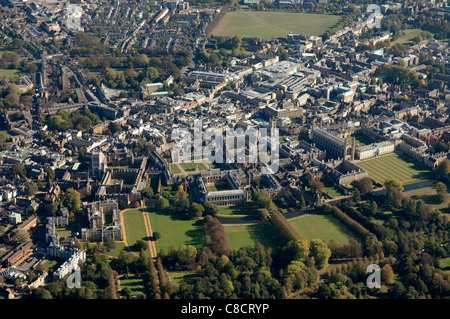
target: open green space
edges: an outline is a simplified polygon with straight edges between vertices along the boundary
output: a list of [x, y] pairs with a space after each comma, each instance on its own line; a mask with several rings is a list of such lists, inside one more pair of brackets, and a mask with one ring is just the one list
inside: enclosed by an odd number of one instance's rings
[[9, 131], [5, 130], [0, 130], [0, 135], [2, 135], [7, 139], [11, 137], [11, 134], [9, 134]]
[[137, 240], [142, 240], [147, 241], [147, 235], [145, 227], [143, 215], [141, 209], [134, 209], [132, 210], [128, 210], [123, 212], [122, 216], [123, 216], [126, 235], [127, 240], [129, 247], [135, 244]]
[[[369, 145], [375, 142], [366, 136], [361, 134], [356, 134], [354, 135], [355, 139], [355, 146], [358, 147]], [[350, 143], [351, 144], [353, 139], [353, 135], [347, 138], [348, 143]]]
[[169, 272], [170, 277], [172, 281], [173, 282], [177, 284], [193, 284], [193, 281], [197, 276], [195, 272], [191, 272], [187, 271], [185, 272]]
[[53, 272], [57, 270], [64, 262], [64, 260], [49, 259], [45, 259], [41, 261], [42, 267], [43, 270], [47, 272]]
[[404, 156], [393, 153], [385, 156], [364, 160], [357, 164], [369, 172], [369, 176], [378, 183], [384, 183], [385, 179], [394, 178], [404, 183], [421, 180], [426, 180], [430, 178], [430, 170], [423, 166], [416, 163]]
[[344, 193], [337, 188], [333, 186], [329, 187], [324, 186], [324, 192], [326, 193], [333, 198], [339, 197], [344, 195]]
[[0, 77], [4, 77], [10, 80], [18, 79], [19, 77], [19, 70], [15, 69], [0, 69]]
[[352, 234], [349, 229], [335, 218], [329, 215], [305, 215], [298, 218], [292, 219], [288, 221], [299, 231], [301, 236], [307, 240], [318, 238], [328, 243], [331, 239], [341, 244], [346, 244], [352, 236]]
[[196, 166], [199, 170], [206, 170], [206, 166], [202, 163], [198, 163], [190, 162], [188, 163], [181, 163], [180, 165], [186, 172], [195, 171]]
[[178, 167], [177, 164], [170, 164], [170, 169], [173, 174], [177, 174], [181, 173], [181, 171]]
[[225, 183], [215, 183], [217, 184], [207, 185], [206, 188], [208, 192], [218, 191], [221, 191], [230, 189], [230, 187]]
[[267, 248], [270, 247], [273, 249], [279, 248], [284, 242], [275, 231], [271, 223], [259, 223], [257, 224], [246, 225], [244, 224], [238, 225], [228, 224], [224, 224], [228, 239], [231, 248], [237, 250], [243, 247], [252, 247], [258, 242]]
[[445, 200], [441, 203], [437, 203], [436, 200], [436, 195], [437, 193], [435, 188], [431, 187], [424, 187], [426, 188], [422, 188], [410, 191], [404, 192], [404, 194], [414, 199], [419, 200], [419, 199], [423, 200], [426, 204], [430, 206], [432, 210], [441, 209], [446, 209], [449, 205], [449, 201], [450, 195], [447, 190], [445, 196]]
[[450, 257], [448, 258], [447, 258], [440, 260], [440, 266], [443, 271], [447, 273], [450, 273]]
[[282, 37], [287, 37], [288, 32], [299, 33], [303, 33], [307, 35], [321, 35], [331, 27], [337, 23], [341, 17], [337, 15], [331, 15], [307, 13], [279, 12], [242, 10], [228, 11], [211, 34], [218, 36], [230, 36], [253, 37], [268, 39]]
[[403, 30], [404, 34], [405, 35], [401, 35], [397, 40], [390, 42], [389, 47], [391, 47], [395, 45], [396, 44], [408, 44], [412, 45], [413, 44], [411, 41], [414, 37], [418, 36], [425, 31], [421, 30], [422, 29], [405, 29], [407, 30]]
[[238, 206], [219, 206], [218, 209], [218, 214], [223, 215], [249, 215], [253, 213], [254, 209], [254, 208], [247, 205], [242, 205]]
[[136, 295], [139, 293], [143, 293], [144, 291], [144, 284], [143, 279], [135, 275], [131, 275], [127, 277], [129, 278], [123, 278], [125, 277], [120, 278], [120, 286], [122, 290], [128, 287], [131, 291], [131, 295]]
[[161, 238], [156, 241], [156, 248], [158, 253], [162, 249], [167, 253], [172, 246], [176, 248], [182, 245], [192, 245], [199, 249], [203, 246], [205, 235], [203, 221], [201, 220], [193, 220], [179, 219], [175, 216], [158, 212], [152, 211], [147, 214], [149, 214], [151, 226], [153, 232], [158, 232], [161, 234]]

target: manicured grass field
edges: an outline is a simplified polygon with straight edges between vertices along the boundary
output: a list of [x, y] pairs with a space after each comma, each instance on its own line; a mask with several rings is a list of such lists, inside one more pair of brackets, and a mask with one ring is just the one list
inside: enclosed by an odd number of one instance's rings
[[216, 191], [228, 190], [229, 188], [229, 186], [227, 184], [223, 183], [219, 184], [215, 184], [209, 185], [206, 186], [207, 191], [211, 192]]
[[144, 284], [143, 279], [138, 277], [134, 275], [130, 275], [127, 279], [123, 278], [120, 278], [120, 285], [122, 290], [126, 288], [130, 289], [132, 295], [136, 295], [140, 292], [144, 293]]
[[170, 164], [170, 169], [173, 174], [177, 174], [181, 173], [181, 171], [176, 164]]
[[301, 236], [307, 240], [318, 238], [326, 242], [330, 241], [332, 239], [337, 242], [342, 244], [346, 244], [352, 236], [351, 232], [345, 226], [332, 216], [326, 215], [307, 215], [303, 216], [289, 221], [299, 232]]
[[340, 190], [334, 187], [324, 187], [324, 192], [326, 193], [333, 198], [339, 197], [344, 195]]
[[246, 205], [242, 205], [240, 206], [222, 206], [218, 207], [218, 214], [225, 215], [248, 215], [253, 213], [253, 208]]
[[177, 219], [167, 214], [153, 212], [149, 212], [150, 221], [153, 232], [157, 231], [161, 234], [161, 238], [156, 241], [156, 249], [158, 253], [162, 249], [166, 252], [168, 252], [171, 246], [177, 248], [182, 245], [192, 245], [199, 249], [203, 246], [205, 236], [203, 223], [199, 220], [189, 220]]
[[123, 214], [125, 229], [127, 240], [128, 245], [131, 246], [135, 244], [137, 240], [142, 240], [146, 241], [147, 235], [146, 231], [143, 217], [141, 209], [134, 209], [132, 210], [124, 211]]
[[206, 168], [206, 166], [202, 163], [198, 163], [191, 162], [187, 163], [181, 163], [180, 166], [187, 172], [194, 171], [197, 164], [198, 170], [205, 170]]
[[307, 35], [321, 35], [329, 28], [336, 24], [342, 16], [306, 13], [279, 12], [261, 11], [250, 11], [238, 10], [228, 12], [213, 31], [212, 34], [219, 36], [233, 36], [237, 35], [243, 37], [255, 37], [264, 39], [268, 39], [280, 37], [287, 37], [288, 32], [299, 33], [303, 33]]
[[430, 172], [428, 169], [403, 156], [395, 154], [385, 156], [361, 161], [357, 164], [369, 172], [369, 176], [378, 183], [384, 183], [385, 180], [389, 178], [394, 178], [404, 183], [416, 180], [425, 180], [429, 178]]
[[260, 224], [244, 225], [240, 225], [224, 224], [224, 225], [231, 248], [237, 250], [243, 247], [252, 247], [258, 242], [262, 244], [265, 248], [271, 247], [272, 249], [276, 249], [280, 247], [284, 242], [274, 230], [270, 223], [262, 223]]
[[[373, 141], [369, 138], [361, 134], [357, 134], [354, 136], [355, 138], [355, 145], [356, 147], [361, 146], [365, 146], [373, 143], [375, 141]], [[352, 143], [353, 137], [353, 136], [349, 136], [347, 139], [350, 144]]]

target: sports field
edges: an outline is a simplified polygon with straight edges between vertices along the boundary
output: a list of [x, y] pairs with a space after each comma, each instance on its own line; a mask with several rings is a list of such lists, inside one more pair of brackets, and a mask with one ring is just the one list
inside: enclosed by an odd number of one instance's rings
[[280, 12], [259, 11], [238, 10], [227, 12], [226, 14], [211, 34], [218, 36], [233, 36], [237, 35], [243, 37], [255, 37], [264, 39], [268, 39], [280, 37], [286, 37], [289, 32], [298, 33], [303, 33], [307, 35], [321, 35], [329, 28], [336, 24], [342, 16], [307, 13]]
[[429, 178], [430, 172], [426, 167], [422, 166], [403, 156], [396, 154], [391, 154], [385, 156], [364, 160], [356, 164], [366, 169], [369, 173], [369, 176], [378, 183], [384, 183], [385, 179], [394, 178], [403, 183], [407, 183], [421, 180], [425, 180]]
[[341, 244], [346, 244], [352, 236], [351, 232], [345, 226], [332, 216], [328, 215], [305, 215], [298, 218], [293, 219], [289, 221], [299, 232], [304, 239], [309, 240], [317, 238], [327, 242], [332, 239], [337, 242]]

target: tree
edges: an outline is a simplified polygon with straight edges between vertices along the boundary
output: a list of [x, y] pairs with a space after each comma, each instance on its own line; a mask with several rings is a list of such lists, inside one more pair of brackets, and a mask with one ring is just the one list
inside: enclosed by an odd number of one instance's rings
[[352, 194], [353, 194], [353, 199], [355, 203], [359, 203], [361, 200], [361, 195], [359, 190], [357, 189], [359, 188], [355, 188]]
[[329, 258], [331, 255], [331, 251], [326, 244], [326, 243], [319, 239], [312, 239], [310, 242], [310, 254], [313, 259], [314, 259], [316, 267], [320, 269], [327, 267]]
[[153, 231], [153, 240], [156, 241], [160, 239], [161, 238], [161, 234], [159, 232], [155, 231], [154, 233]]
[[19, 243], [23, 243], [32, 241], [31, 240], [30, 235], [27, 230], [26, 230], [22, 228], [18, 228], [14, 230], [15, 236], [15, 240]]
[[23, 164], [19, 163], [14, 163], [12, 168], [12, 172], [16, 175], [17, 175], [22, 178], [26, 178], [26, 172], [24, 168]]
[[311, 188], [312, 192], [322, 194], [324, 189], [324, 184], [321, 182], [317, 180], [313, 180], [311, 183]]
[[444, 202], [445, 200], [446, 191], [447, 189], [445, 184], [441, 182], [437, 182], [434, 186], [434, 187], [436, 190], [436, 194], [435, 199], [436, 197], [436, 202], [440, 204]]
[[373, 182], [369, 177], [365, 177], [361, 179], [354, 182], [356, 187], [357, 187], [361, 194], [364, 194], [370, 191], [373, 187]]
[[308, 258], [310, 251], [310, 245], [308, 241], [303, 239], [295, 242], [294, 247], [294, 260], [303, 261], [304, 261]]
[[51, 181], [55, 179], [55, 171], [54, 173], [53, 169], [49, 168], [47, 171], [47, 177], [49, 181]]
[[137, 240], [133, 247], [135, 251], [139, 251], [143, 250], [145, 251], [148, 247], [147, 243], [145, 241], [141, 240]]
[[381, 268], [381, 281], [387, 284], [393, 284], [395, 280], [394, 279], [394, 273], [392, 268], [388, 263]]
[[440, 177], [448, 175], [450, 172], [450, 160], [448, 159], [446, 159], [439, 164], [438, 165], [436, 169], [436, 174]]
[[272, 201], [270, 196], [267, 192], [263, 190], [260, 190], [253, 193], [252, 199], [256, 206], [260, 208], [270, 209]]
[[169, 206], [169, 201], [165, 198], [164, 197], [160, 197], [157, 201], [155, 205], [156, 209], [159, 211], [165, 211], [170, 205]]
[[108, 252], [115, 248], [116, 246], [115, 240], [111, 237], [110, 236], [106, 236], [103, 241], [104, 244]]
[[25, 195], [29, 197], [33, 196], [37, 193], [38, 189], [38, 186], [34, 181], [30, 180], [25, 183], [24, 192]]
[[209, 216], [215, 217], [218, 214], [218, 210], [217, 206], [212, 203], [208, 202], [204, 202], [203, 207], [204, 205], [204, 215], [206, 216], [210, 215]]
[[69, 211], [74, 212], [78, 212], [81, 208], [82, 207], [81, 196], [79, 192], [72, 188], [70, 188], [66, 190], [63, 200], [63, 205], [69, 209]]
[[374, 201], [372, 201], [370, 207], [370, 214], [371, 216], [375, 216], [377, 214], [378, 208], [377, 203]]
[[204, 211], [204, 207], [200, 204], [196, 203], [192, 203], [190, 207], [189, 208], [188, 213], [191, 218], [201, 217], [202, 216]]
[[149, 185], [147, 186], [142, 190], [142, 194], [143, 194], [145, 198], [150, 199], [154, 196], [154, 192], [152, 187]]
[[46, 205], [45, 211], [47, 216], [55, 216], [57, 211], [58, 211], [58, 205], [55, 203], [48, 203], [50, 204]]
[[402, 195], [403, 190], [403, 186], [402, 185], [398, 180], [394, 179], [387, 179], [384, 184], [386, 192], [386, 197], [387, 203], [393, 207], [399, 208], [401, 206], [402, 202], [403, 194]]

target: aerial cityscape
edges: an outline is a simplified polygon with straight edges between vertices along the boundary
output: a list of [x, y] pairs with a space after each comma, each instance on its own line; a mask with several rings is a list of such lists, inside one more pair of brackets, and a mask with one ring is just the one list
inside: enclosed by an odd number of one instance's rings
[[[445, 0], [81, 0], [0, 0], [0, 299], [160, 299], [171, 300], [449, 299], [450, 293], [450, 4]], [[219, 308], [184, 304], [180, 314], [265, 313], [270, 304], [257, 303]]]

